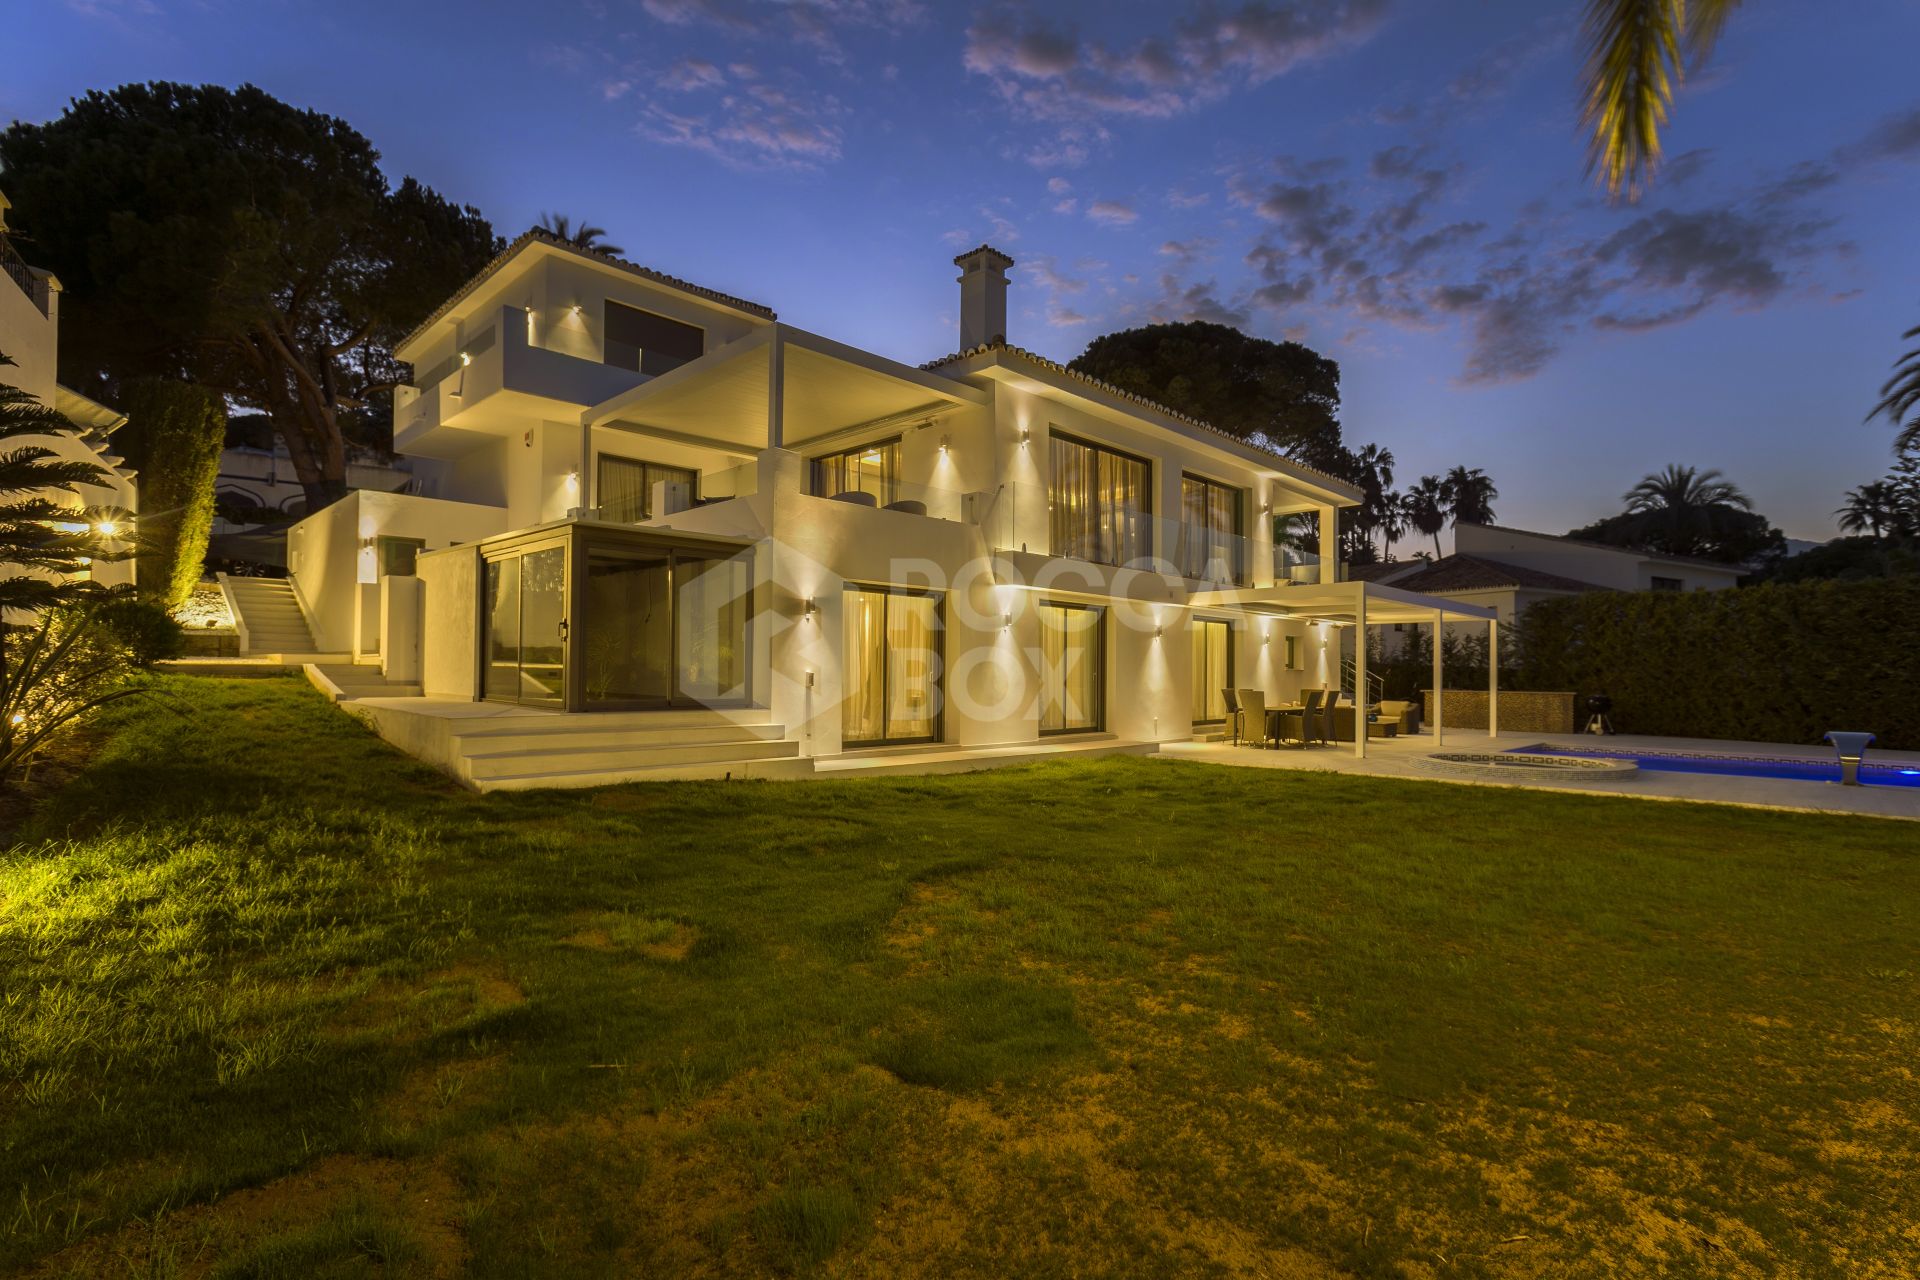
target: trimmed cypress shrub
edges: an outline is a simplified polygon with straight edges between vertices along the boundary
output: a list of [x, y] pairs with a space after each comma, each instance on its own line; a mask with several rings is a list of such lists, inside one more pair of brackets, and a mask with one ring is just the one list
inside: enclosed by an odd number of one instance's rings
[[1613, 698], [1613, 724], [1622, 733], [1817, 744], [1832, 729], [1869, 730], [1889, 749], [1920, 749], [1920, 578], [1780, 583], [1711, 593], [1593, 593], [1535, 604], [1519, 622], [1520, 683], [1524, 688], [1603, 693]]
[[170, 610], [185, 603], [201, 576], [214, 514], [216, 480], [225, 431], [225, 409], [218, 395], [194, 384], [164, 379], [130, 379], [121, 389], [121, 406], [128, 414], [129, 453], [139, 472], [139, 540], [137, 579], [140, 596]]

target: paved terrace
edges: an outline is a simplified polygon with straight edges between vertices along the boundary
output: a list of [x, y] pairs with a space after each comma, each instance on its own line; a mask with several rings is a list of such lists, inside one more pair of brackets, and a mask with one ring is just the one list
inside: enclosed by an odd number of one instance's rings
[[[1835, 757], [1830, 747], [1622, 735], [1607, 737], [1529, 733], [1489, 735], [1483, 730], [1446, 730], [1440, 746], [1430, 733], [1369, 741], [1366, 758], [1356, 758], [1350, 746], [1265, 749], [1219, 742], [1163, 743], [1153, 759], [1191, 761], [1238, 767], [1302, 771], [1317, 770], [1475, 785], [1623, 795], [1647, 799], [1712, 802], [1800, 811], [1840, 813], [1920, 820], [1920, 788], [1854, 787], [1803, 781], [1653, 771], [1589, 778], [1568, 774], [1508, 779], [1478, 778], [1443, 770], [1426, 759], [1436, 752], [1504, 751], [1539, 745], [1622, 752], [1682, 752], [1716, 756], [1747, 756], [1832, 762]], [[1920, 767], [1920, 753], [1868, 750], [1867, 762]]]

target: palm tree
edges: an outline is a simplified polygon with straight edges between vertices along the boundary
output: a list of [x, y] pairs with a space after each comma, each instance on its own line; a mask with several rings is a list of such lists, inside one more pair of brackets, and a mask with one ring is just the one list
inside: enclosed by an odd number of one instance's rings
[[1495, 518], [1491, 503], [1500, 496], [1494, 483], [1481, 469], [1455, 465], [1447, 474], [1442, 484], [1446, 508], [1454, 524], [1466, 523], [1480, 525], [1492, 524]]
[[1388, 517], [1387, 505], [1388, 489], [1392, 482], [1394, 458], [1390, 451], [1370, 442], [1351, 455], [1351, 479], [1363, 492], [1361, 505], [1354, 514], [1354, 525], [1363, 538], [1370, 538], [1373, 531], [1382, 527]]
[[1433, 538], [1436, 560], [1440, 557], [1439, 535], [1447, 523], [1448, 496], [1445, 482], [1439, 476], [1429, 475], [1423, 477], [1405, 496], [1407, 520], [1413, 529]]
[[1378, 526], [1382, 536], [1384, 547], [1383, 559], [1392, 561], [1392, 547], [1395, 541], [1403, 536], [1413, 528], [1408, 496], [1399, 491], [1389, 491], [1383, 495]]
[[[124, 512], [78, 508], [56, 501], [55, 493], [77, 494], [79, 485], [99, 483], [107, 474], [102, 467], [88, 461], [65, 459], [41, 445], [20, 441], [72, 430], [70, 421], [20, 388], [0, 382], [0, 562], [16, 572], [0, 578], [0, 619], [73, 601], [94, 589], [93, 583], [74, 578], [94, 560], [120, 557], [107, 543], [124, 543], [130, 518]], [[0, 352], [0, 367], [15, 364]]]
[[1886, 481], [1876, 481], [1864, 484], [1848, 492], [1846, 503], [1836, 512], [1841, 530], [1847, 533], [1867, 532], [1877, 541], [1885, 531], [1898, 523], [1902, 516], [1901, 496], [1893, 484]]
[[576, 228], [568, 215], [542, 213], [538, 226], [563, 242], [576, 248], [616, 257], [625, 252], [622, 247], [603, 241], [607, 229], [592, 225], [582, 218]]
[[1670, 464], [1657, 473], [1648, 475], [1622, 496], [1627, 514], [1637, 516], [1644, 532], [1640, 540], [1675, 555], [1698, 554], [1725, 522], [1723, 518], [1730, 510], [1751, 511], [1752, 501], [1716, 469], [1705, 470]]
[[1661, 160], [1660, 131], [1667, 121], [1676, 84], [1683, 80], [1688, 68], [1702, 65], [1740, 0], [1586, 0], [1587, 57], [1582, 84], [1582, 123], [1590, 130], [1589, 171], [1596, 174], [1610, 196], [1637, 199]]
[[[1896, 362], [1894, 374], [1882, 388], [1882, 398], [1868, 415], [1868, 419], [1883, 414], [1901, 431], [1894, 444], [1897, 452], [1920, 448], [1920, 346], [1906, 353]], [[1903, 341], [1920, 338], [1920, 325], [1902, 334]], [[1914, 416], [1903, 424], [1901, 420], [1911, 411]]]

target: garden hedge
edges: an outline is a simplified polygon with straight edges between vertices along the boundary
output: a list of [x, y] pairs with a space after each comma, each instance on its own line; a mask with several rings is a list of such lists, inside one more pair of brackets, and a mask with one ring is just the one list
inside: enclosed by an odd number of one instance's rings
[[1778, 583], [1712, 593], [1594, 593], [1534, 604], [1519, 625], [1520, 683], [1524, 688], [1603, 693], [1612, 697], [1615, 730], [1627, 733], [1813, 744], [1830, 729], [1871, 730], [1883, 748], [1920, 749], [1920, 579]]
[[121, 392], [121, 406], [129, 415], [128, 444], [139, 471], [141, 545], [138, 554], [138, 582], [141, 596], [171, 610], [185, 603], [201, 576], [214, 516], [215, 488], [225, 431], [226, 409], [217, 395], [195, 384], [163, 379], [129, 380]]

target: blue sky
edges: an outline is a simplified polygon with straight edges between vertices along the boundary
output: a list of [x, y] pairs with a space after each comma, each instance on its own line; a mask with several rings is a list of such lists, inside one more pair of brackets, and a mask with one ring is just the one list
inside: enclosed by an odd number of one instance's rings
[[530, 4], [258, 0], [32, 0], [8, 17], [15, 52], [0, 83], [0, 118], [48, 119], [82, 90], [149, 78], [257, 84], [290, 101], [344, 116], [380, 147], [391, 176], [409, 173], [482, 210], [508, 235], [552, 209], [590, 217], [637, 261], [775, 306], [784, 320], [918, 364], [957, 345], [952, 254], [986, 239], [1016, 257], [1009, 339], [1064, 361], [1099, 333], [1160, 319], [1209, 318], [1304, 341], [1341, 361], [1347, 440], [1389, 446], [1402, 484], [1459, 462], [1484, 467], [1499, 483], [1501, 521], [1558, 532], [1617, 510], [1620, 492], [1666, 462], [1721, 467], [1794, 537], [1828, 537], [1843, 491], [1886, 470], [1890, 429], [1860, 421], [1920, 313], [1919, 0], [1756, 0], [1742, 7], [1711, 66], [1682, 91], [1663, 178], [1638, 206], [1608, 206], [1586, 181], [1574, 110], [1578, 0], [1281, 0], [1003, 5], [912, 0], [554, 0]]

